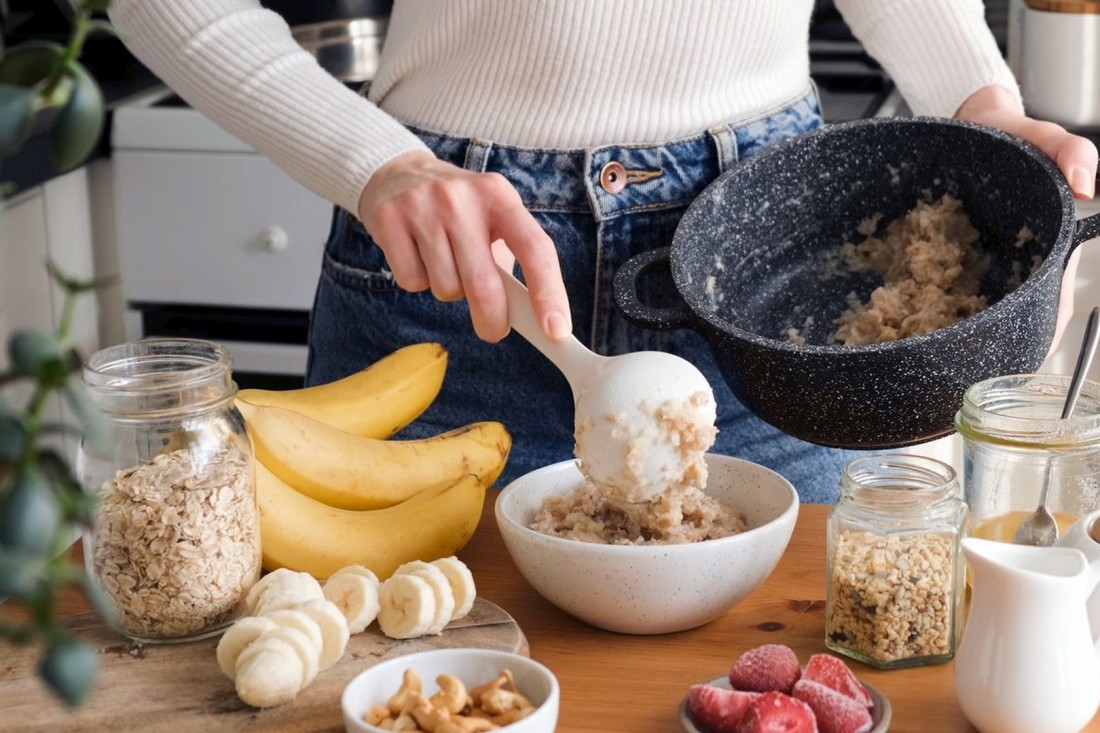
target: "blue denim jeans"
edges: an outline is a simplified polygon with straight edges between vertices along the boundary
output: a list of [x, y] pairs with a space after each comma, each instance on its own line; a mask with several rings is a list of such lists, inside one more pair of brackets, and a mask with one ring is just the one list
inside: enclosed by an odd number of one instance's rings
[[[570, 301], [575, 335], [596, 352], [608, 355], [641, 350], [664, 350], [690, 360], [710, 379], [717, 400], [719, 434], [713, 450], [769, 466], [789, 478], [804, 502], [834, 501], [840, 471], [852, 453], [819, 447], [787, 436], [749, 413], [728, 389], [705, 342], [693, 331], [657, 332], [631, 326], [617, 312], [611, 285], [616, 268], [636, 253], [670, 244], [677, 224], [687, 205], [720, 173], [769, 145], [822, 125], [816, 94], [811, 93], [756, 118], [732, 122], [691, 137], [658, 144], [608, 145], [579, 151], [520, 148], [413, 129], [439, 158], [474, 171], [498, 171], [514, 185], [527, 207], [556, 244]], [[336, 209], [310, 324], [308, 384], [324, 383], [345, 376], [411, 342], [438, 341], [449, 351], [448, 371], [440, 396], [424, 415], [401, 433], [401, 437], [422, 437], [478, 420], [501, 420], [513, 434], [513, 449], [501, 485], [531, 469], [573, 457], [573, 402], [568, 384], [554, 366], [514, 332], [497, 345], [480, 342], [472, 328], [466, 303], [440, 303], [429, 292], [410, 294], [397, 287], [381, 252], [355, 217]], [[658, 305], [670, 282], [641, 287], [643, 301]], [[604, 168], [610, 163], [620, 163], [625, 186], [618, 190]]]

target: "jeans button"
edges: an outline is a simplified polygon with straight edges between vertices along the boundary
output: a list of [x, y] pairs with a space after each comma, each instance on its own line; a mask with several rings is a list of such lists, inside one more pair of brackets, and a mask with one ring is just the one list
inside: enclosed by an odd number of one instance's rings
[[626, 171], [623, 165], [615, 160], [606, 164], [602, 169], [599, 177], [601, 187], [609, 193], [616, 194], [624, 189], [626, 185]]

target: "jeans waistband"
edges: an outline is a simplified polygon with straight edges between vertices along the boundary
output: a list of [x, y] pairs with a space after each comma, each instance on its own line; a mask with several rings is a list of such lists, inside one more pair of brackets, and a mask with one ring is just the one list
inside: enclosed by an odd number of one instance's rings
[[808, 120], [820, 121], [820, 110], [815, 90], [811, 89], [794, 100], [752, 118], [726, 123], [692, 136], [666, 142], [622, 145], [611, 144], [573, 151], [512, 146], [474, 138], [461, 138], [410, 127], [440, 159], [470, 170], [500, 173], [512, 183], [529, 209], [539, 211], [593, 213], [598, 221], [637, 211], [687, 206], [717, 176], [763, 145], [774, 142], [775, 131], [789, 128], [804, 131]]

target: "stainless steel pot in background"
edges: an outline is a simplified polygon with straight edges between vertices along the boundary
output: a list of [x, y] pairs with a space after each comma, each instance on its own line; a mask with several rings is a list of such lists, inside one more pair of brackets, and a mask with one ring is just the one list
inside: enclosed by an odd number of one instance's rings
[[298, 43], [317, 58], [321, 66], [338, 79], [347, 83], [369, 82], [374, 77], [387, 27], [387, 20], [383, 18], [353, 18], [327, 21], [292, 27], [292, 34]]

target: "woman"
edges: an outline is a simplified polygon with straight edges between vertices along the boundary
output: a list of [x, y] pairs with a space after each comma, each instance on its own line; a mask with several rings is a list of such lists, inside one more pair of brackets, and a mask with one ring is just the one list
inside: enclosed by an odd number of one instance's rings
[[[271, 158], [308, 187], [337, 204], [312, 316], [308, 383], [337, 379], [413, 341], [441, 341], [451, 354], [448, 378], [437, 402], [407, 433], [425, 435], [481, 419], [502, 420], [516, 441], [505, 480], [572, 454], [572, 403], [567, 384], [551, 365], [507, 329], [505, 301], [489, 244], [500, 239], [522, 267], [540, 323], [557, 340], [571, 332], [601, 354], [662, 348], [688, 358], [703, 370], [716, 390], [720, 433], [715, 449], [774, 467], [793, 481], [804, 501], [830, 501], [846, 455], [787, 437], [747, 413], [725, 386], [705, 345], [694, 333], [655, 333], [630, 328], [616, 312], [609, 287], [614, 270], [634, 253], [667, 244], [686, 205], [719, 173], [762, 148], [819, 126], [822, 120], [808, 73], [807, 32], [813, 0], [395, 0], [383, 56], [366, 100], [327, 76], [293, 41], [282, 19], [250, 0], [114, 0], [111, 18], [134, 53], [191, 104]], [[983, 19], [981, 0], [836, 0], [855, 34], [893, 76], [915, 113], [959, 117], [997, 126], [1035, 142], [1057, 161], [1079, 197], [1093, 196], [1096, 148], [1062, 129], [1024, 116], [1017, 87]]]

